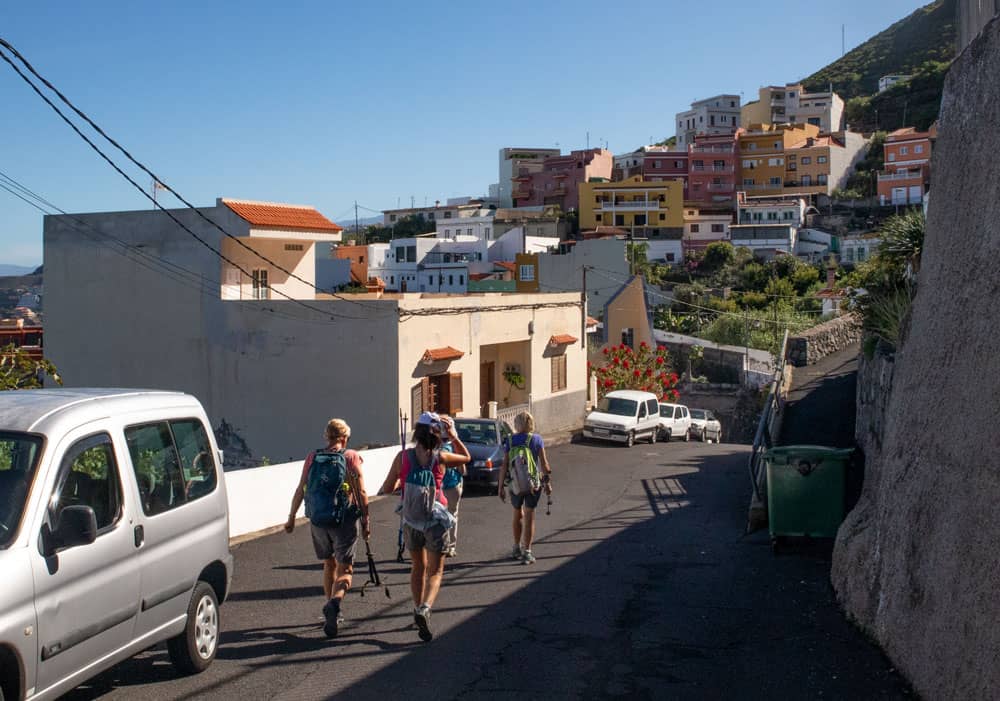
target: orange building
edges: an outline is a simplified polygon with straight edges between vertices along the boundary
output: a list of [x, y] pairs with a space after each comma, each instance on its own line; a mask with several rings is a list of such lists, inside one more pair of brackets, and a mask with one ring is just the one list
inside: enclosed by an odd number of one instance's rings
[[878, 175], [877, 191], [881, 205], [908, 205], [921, 204], [929, 189], [930, 177], [930, 159], [932, 146], [937, 134], [936, 123], [927, 132], [921, 132], [912, 127], [903, 128], [890, 133], [886, 138], [884, 149], [885, 170]]
[[368, 264], [367, 260], [368, 252], [368, 246], [364, 245], [357, 245], [353, 246], [337, 246], [333, 251], [334, 258], [342, 260], [350, 260], [350, 274], [352, 283], [360, 285], [365, 285], [368, 281]]
[[37, 326], [25, 325], [23, 319], [1, 319], [0, 324], [0, 349], [11, 345], [22, 350], [31, 358], [40, 360], [43, 356], [43, 326]]

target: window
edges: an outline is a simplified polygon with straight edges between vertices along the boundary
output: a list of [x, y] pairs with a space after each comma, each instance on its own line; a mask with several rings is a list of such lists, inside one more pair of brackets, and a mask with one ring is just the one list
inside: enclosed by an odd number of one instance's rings
[[533, 265], [527, 264], [519, 265], [519, 275], [518, 279], [523, 282], [535, 281], [535, 269]]
[[258, 300], [264, 300], [269, 299], [268, 272], [266, 269], [254, 269], [252, 272], [252, 298]]
[[551, 391], [554, 392], [565, 390], [567, 386], [566, 356], [564, 353], [551, 358]]
[[394, 275], [391, 275], [390, 278], [390, 284], [394, 285], [395, 283]]
[[450, 211], [445, 211], [444, 214], [444, 218], [446, 218], [447, 219], [452, 217], [452, 212]]
[[460, 274], [459, 277], [459, 285], [464, 285], [465, 283], [464, 274]]
[[596, 213], [596, 216], [595, 214], [596, 221], [601, 222], [603, 218], [603, 217], [602, 213]]
[[642, 214], [640, 215], [638, 214], [634, 216], [633, 224], [636, 226], [645, 226], [647, 222], [646, 215]]
[[904, 146], [899, 147], [899, 154], [902, 155], [908, 155], [908, 147]]
[[747, 145], [748, 150], [756, 150], [758, 145], [754, 142], [752, 142]]
[[444, 231], [445, 236], [448, 237], [450, 236], [451, 232], [451, 230], [447, 228]]
[[692, 233], [699, 233], [700, 231], [700, 225], [698, 224], [691, 224], [691, 225], [690, 229]]
[[435, 219], [435, 214], [434, 212], [430, 212], [429, 214], [428, 212], [428, 218], [432, 220]]
[[822, 185], [826, 185], [828, 182], [828, 176], [825, 174], [819, 174], [817, 177], [817, 184]]
[[674, 167], [675, 169], [679, 169], [683, 167], [683, 162], [675, 159], [674, 163]]
[[395, 248], [395, 262], [400, 263], [405, 262], [406, 256], [406, 252], [405, 247], [399, 246]]
[[744, 178], [743, 181], [743, 185], [746, 186], [752, 186], [756, 183], [755, 182], [753, 178]]
[[896, 153], [892, 152], [891, 151], [888, 155], [888, 159], [891, 163], [892, 162], [896, 160]]
[[395, 222], [397, 218], [397, 215], [393, 214], [391, 214], [389, 218], [390, 222]]
[[774, 221], [778, 219], [778, 214], [779, 213], [771, 211], [773, 212], [767, 212], [767, 220], [772, 221]]
[[809, 175], [803, 175], [801, 179], [801, 185], [804, 186], [811, 186], [812, 182], [811, 181], [811, 176]]
[[770, 158], [768, 161], [768, 165], [773, 167], [774, 166], [779, 166], [784, 165], [784, 158]]
[[463, 386], [461, 373], [432, 375], [424, 378], [411, 388], [411, 409], [418, 415], [425, 411], [435, 411], [454, 415], [462, 412]]
[[665, 258], [667, 262], [674, 262], [675, 258], [675, 254], [673, 253], [668, 253], [670, 252], [666, 253]]
[[663, 212], [659, 213], [659, 220], [661, 221], [665, 221], [666, 216], [665, 213], [661, 213]]
[[406, 262], [416, 262], [416, 245], [406, 246]]
[[491, 239], [490, 238], [491, 232], [490, 227], [484, 227], [484, 235], [487, 240]]
[[284, 244], [284, 251], [304, 251], [304, 245], [302, 244]]
[[713, 160], [713, 169], [717, 171], [721, 171], [725, 169], [725, 165], [726, 165], [724, 160]]
[[473, 228], [467, 228], [467, 235], [470, 235], [470, 237], [473, 233]]
[[453, 274], [449, 274], [448, 279], [448, 285], [451, 286], [454, 284]]
[[817, 163], [823, 164], [828, 162], [828, 158], [825, 156], [818, 156], [817, 159]]
[[360, 255], [359, 258], [359, 263], [364, 263], [364, 255]]
[[712, 224], [711, 229], [712, 233], [724, 233], [724, 224]]
[[111, 439], [108, 434], [101, 433], [78, 441], [65, 453], [60, 470], [59, 485], [54, 493], [50, 508], [52, 526], [58, 522], [59, 515], [63, 508], [75, 505], [91, 507], [95, 514], [99, 532], [115, 524], [121, 518], [122, 504], [122, 489]]
[[653, 167], [658, 169], [659, 168], [661, 167], [661, 161], [657, 160], [654, 160], [653, 163]]
[[923, 152], [923, 145], [915, 145], [914, 148], [914, 153], [917, 154], [922, 154]]
[[784, 211], [783, 214], [782, 218], [786, 220], [790, 220], [793, 219], [794, 213], [791, 211]]
[[811, 164], [811, 157], [807, 156], [803, 156], [800, 161], [802, 165], [807, 165]]
[[755, 167], [755, 161], [750, 159], [744, 159], [742, 162], [742, 167], [745, 168], [751, 168]]
[[634, 346], [634, 328], [624, 328], [621, 333], [621, 342], [630, 348]]
[[782, 178], [780, 177], [771, 177], [769, 180], [769, 184], [773, 186], [780, 186], [782, 183]]
[[735, 104], [736, 105], [735, 101], [730, 101], [730, 106], [731, 108], [735, 108]]
[[151, 424], [126, 427], [125, 435], [140, 494], [143, 511], [147, 516], [163, 513], [214, 491], [217, 479], [215, 459], [204, 427], [199, 419], [179, 419]]

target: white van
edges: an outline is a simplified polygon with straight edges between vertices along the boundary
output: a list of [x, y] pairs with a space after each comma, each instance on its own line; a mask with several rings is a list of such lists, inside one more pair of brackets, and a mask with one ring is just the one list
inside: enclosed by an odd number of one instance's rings
[[173, 664], [188, 674], [206, 669], [215, 657], [220, 633], [219, 607], [231, 586], [232, 560], [228, 544], [228, 507], [220, 456], [206, 414], [196, 398], [182, 393], [137, 390], [49, 389], [0, 392], [0, 581], [0, 700], [55, 698], [105, 669], [166, 639]]
[[688, 441], [690, 437], [691, 418], [688, 407], [684, 405], [668, 403], [659, 403], [659, 413], [660, 435], [667, 443], [676, 436]]
[[608, 393], [600, 401], [596, 410], [590, 413], [586, 418], [583, 433], [586, 438], [620, 442], [631, 448], [637, 438], [648, 438], [652, 444], [658, 439], [659, 424], [658, 401], [656, 395], [649, 392], [630, 390], [617, 390]]

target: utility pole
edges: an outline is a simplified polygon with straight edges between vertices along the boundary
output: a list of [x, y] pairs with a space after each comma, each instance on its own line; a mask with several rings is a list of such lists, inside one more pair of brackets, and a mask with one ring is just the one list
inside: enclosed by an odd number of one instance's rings
[[749, 361], [749, 309], [744, 309], [744, 329], [745, 351], [745, 357], [744, 380], [745, 385], [748, 385]]
[[359, 244], [363, 244], [362, 236], [359, 228], [358, 205], [356, 199], [354, 203], [355, 215], [355, 241]]
[[582, 272], [581, 313], [581, 344], [582, 348], [586, 349], [586, 337], [587, 315], [587, 274], [588, 266], [582, 265]]

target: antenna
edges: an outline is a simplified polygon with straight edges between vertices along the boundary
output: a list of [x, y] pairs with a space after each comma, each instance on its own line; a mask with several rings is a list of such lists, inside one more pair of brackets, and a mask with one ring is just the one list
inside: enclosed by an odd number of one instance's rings
[[845, 24], [842, 24], [842, 56], [846, 53], [845, 32]]

